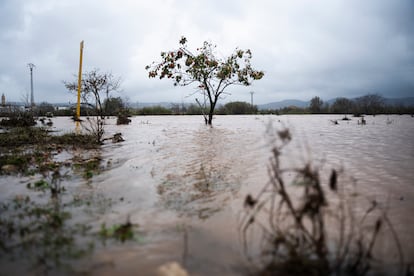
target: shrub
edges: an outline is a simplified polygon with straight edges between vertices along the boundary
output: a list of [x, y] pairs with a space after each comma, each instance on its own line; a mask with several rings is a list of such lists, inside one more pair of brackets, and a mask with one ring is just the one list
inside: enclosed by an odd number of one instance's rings
[[30, 112], [25, 112], [17, 111], [9, 114], [9, 116], [7, 119], [3, 119], [0, 121], [0, 125], [2, 126], [9, 127], [28, 127], [36, 125], [36, 122], [32, 113]]

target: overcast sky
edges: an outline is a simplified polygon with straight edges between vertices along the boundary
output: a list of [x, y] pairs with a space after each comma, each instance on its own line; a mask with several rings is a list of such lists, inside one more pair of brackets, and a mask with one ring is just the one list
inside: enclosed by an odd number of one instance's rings
[[194, 102], [194, 96], [187, 97], [194, 91], [194, 87], [174, 87], [171, 80], [149, 79], [145, 66], [160, 59], [160, 52], [177, 48], [181, 35], [187, 36], [190, 49], [195, 49], [207, 40], [217, 45], [218, 54], [223, 57], [230, 54], [236, 47], [252, 50], [254, 67], [265, 72], [264, 78], [249, 87], [233, 87], [225, 101], [250, 101], [250, 91], [254, 91], [254, 104], [260, 104], [287, 99], [310, 100], [314, 95], [326, 100], [341, 96], [350, 98], [375, 92], [386, 97], [399, 97], [414, 96], [414, 0], [267, 0], [204, 0], [0, 0], [0, 93], [5, 93], [7, 101], [21, 101], [30, 91], [30, 77], [28, 63], [34, 63], [34, 89], [36, 102], [76, 102], [76, 97], [65, 89], [62, 80], [75, 80], [79, 65], [79, 42], [84, 39], [84, 72], [96, 68], [122, 78], [122, 92], [116, 95], [127, 99], [131, 102]]

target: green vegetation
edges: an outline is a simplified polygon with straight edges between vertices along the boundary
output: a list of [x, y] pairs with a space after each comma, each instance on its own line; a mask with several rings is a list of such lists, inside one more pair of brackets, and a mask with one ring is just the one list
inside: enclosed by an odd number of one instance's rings
[[126, 223], [122, 224], [115, 224], [110, 227], [107, 227], [105, 223], [102, 224], [100, 230], [99, 235], [104, 241], [109, 238], [117, 240], [124, 242], [128, 240], [135, 240], [137, 239], [137, 235], [134, 230], [135, 226], [128, 220]]
[[30, 127], [26, 128], [14, 128], [0, 134], [0, 162], [1, 174], [7, 174], [22, 173], [28, 175], [57, 169], [64, 164], [53, 160], [54, 152], [58, 152], [64, 149], [70, 149], [76, 147], [86, 149], [96, 149], [98, 145], [90, 135], [79, 135], [72, 133], [65, 134], [60, 136], [54, 135], [50, 135], [47, 129], [35, 127]]
[[136, 110], [134, 113], [134, 114], [139, 115], [172, 115], [172, 110], [161, 106], [154, 106], [152, 107], [145, 107], [141, 109]]
[[36, 122], [32, 113], [30, 112], [16, 111], [12, 111], [14, 112], [7, 113], [8, 118], [4, 118], [0, 120], [0, 126], [7, 127], [28, 127], [36, 125]]
[[[33, 189], [40, 190], [45, 190], [50, 188], [48, 187], [50, 187], [48, 182], [43, 179], [36, 181], [33, 186]], [[32, 187], [31, 183], [30, 182], [27, 186], [30, 190]]]
[[15, 127], [17, 128], [12, 128], [7, 131], [0, 133], [0, 148], [9, 148], [27, 145], [45, 144], [49, 142], [48, 139], [49, 139], [48, 130], [44, 128], [30, 127]]
[[249, 114], [256, 114], [258, 111], [257, 106], [252, 106], [251, 104], [244, 102], [236, 101], [238, 102], [230, 102], [219, 108], [218, 109], [216, 113], [222, 115], [230, 115]]
[[92, 178], [92, 177], [100, 172], [100, 167], [101, 159], [96, 157], [89, 159], [85, 160], [80, 158], [75, 158], [73, 159], [74, 165], [75, 170], [79, 170], [83, 171], [83, 175], [82, 173], [83, 178], [88, 179]]
[[73, 259], [79, 258], [90, 252], [94, 247], [93, 242], [84, 243], [78, 238], [86, 235], [90, 230], [89, 226], [82, 224], [71, 224], [70, 221], [72, 217], [71, 212], [70, 203], [62, 204], [62, 196], [61, 192], [54, 192], [50, 185], [45, 180], [40, 180], [35, 182], [32, 188], [36, 191], [45, 191], [50, 189], [51, 200], [45, 203], [41, 203], [31, 199], [29, 196], [17, 196], [12, 200], [4, 202], [0, 205], [1, 214], [0, 221], [0, 258], [5, 261], [7, 259], [18, 262], [23, 260], [36, 268], [35, 274], [45, 275], [50, 271], [66, 265]]
[[103, 104], [104, 110], [104, 115], [107, 116], [115, 116], [124, 111], [126, 107], [123, 101], [120, 97], [107, 97], [109, 98], [105, 99]]
[[0, 219], [0, 256], [11, 258], [15, 257], [22, 258], [26, 258], [36, 266], [40, 266], [45, 270], [58, 266], [68, 259], [81, 257], [92, 249], [91, 244], [83, 244], [75, 242], [74, 235], [83, 235], [90, 229], [84, 225], [78, 225], [70, 226], [66, 223], [71, 217], [70, 213], [61, 209], [55, 202], [50, 202], [46, 204], [40, 204], [33, 201], [28, 197], [17, 197], [12, 201], [7, 203], [3, 203], [1, 207], [3, 216]]
[[58, 136], [52, 136], [51, 140], [51, 144], [52, 143], [68, 146], [73, 146], [80, 147], [86, 149], [92, 149], [97, 148], [100, 144], [95, 140], [93, 135], [89, 134], [66, 133]]
[[18, 127], [16, 128], [12, 128], [4, 132], [0, 133], [0, 148], [7, 148], [9, 149], [17, 147], [22, 146], [36, 145], [40, 147], [57, 146], [59, 145], [64, 146], [76, 146], [84, 148], [97, 148], [98, 144], [96, 144], [90, 135], [84, 134], [67, 133], [62, 135], [50, 135], [49, 130], [45, 128], [37, 127]]

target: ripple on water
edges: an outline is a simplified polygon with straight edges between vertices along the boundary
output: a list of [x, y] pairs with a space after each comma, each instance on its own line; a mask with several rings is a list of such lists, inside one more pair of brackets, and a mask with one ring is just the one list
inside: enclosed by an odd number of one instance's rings
[[[159, 116], [133, 117], [130, 126], [116, 126], [114, 118], [107, 122], [106, 134], [121, 132], [126, 141], [121, 144], [105, 144], [102, 155], [104, 162], [109, 162], [106, 170], [92, 179], [91, 184], [114, 199], [123, 198], [124, 200], [115, 202], [111, 214], [105, 216], [117, 222], [125, 219], [127, 213], [146, 233], [148, 243], [144, 246], [135, 246], [131, 249], [109, 249], [97, 254], [92, 262], [98, 263], [103, 259], [112, 261], [115, 267], [125, 266], [125, 273], [144, 267], [151, 272], [164, 262], [174, 260], [183, 263], [183, 254], [187, 254], [187, 268], [192, 272], [206, 276], [215, 266], [222, 269], [213, 273], [240, 274], [236, 267], [243, 267], [237, 236], [237, 218], [242, 208], [243, 199], [247, 193], [257, 194], [268, 180], [267, 169], [271, 146], [265, 132], [270, 121], [275, 128], [289, 127], [293, 134], [293, 140], [283, 152], [283, 164], [297, 165], [310, 160], [327, 172], [333, 167], [342, 168], [347, 175], [356, 179], [360, 190], [366, 197], [388, 202], [391, 218], [402, 235], [402, 240], [408, 244], [414, 244], [414, 239], [411, 234], [414, 230], [414, 143], [414, 119], [408, 116], [366, 116], [367, 126], [357, 125], [357, 118], [343, 122], [340, 115], [270, 116], [249, 116], [216, 116], [213, 128], [205, 126], [200, 116]], [[73, 124], [66, 118], [53, 118], [55, 127], [64, 131], [73, 130]], [[414, 257], [414, 248], [406, 248], [406, 255]], [[331, 120], [338, 120], [339, 124], [335, 126]], [[106, 270], [117, 271], [110, 266]], [[231, 257], [218, 257], [226, 254]], [[182, 230], [185, 225], [187, 233]]]

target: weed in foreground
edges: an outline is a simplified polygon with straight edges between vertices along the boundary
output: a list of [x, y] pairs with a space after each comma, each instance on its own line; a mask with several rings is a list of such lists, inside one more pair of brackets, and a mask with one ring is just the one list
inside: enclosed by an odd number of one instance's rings
[[137, 233], [135, 232], [134, 228], [135, 228], [139, 225], [132, 224], [128, 218], [126, 222], [122, 224], [115, 224], [109, 227], [107, 227], [105, 223], [102, 224], [100, 230], [99, 235], [103, 242], [110, 238], [124, 242], [128, 240], [133, 240], [138, 239]]
[[[318, 169], [307, 163], [302, 167], [289, 169], [281, 168], [281, 156], [283, 148], [291, 141], [291, 135], [288, 129], [275, 132], [274, 145], [268, 171], [270, 179], [257, 196], [247, 195], [244, 204], [245, 212], [240, 223], [240, 232], [246, 254], [256, 267], [254, 273], [260, 275], [365, 275], [372, 269], [374, 262], [374, 248], [380, 232], [387, 229], [395, 241], [402, 273], [403, 257], [400, 243], [387, 215], [377, 202], [373, 201], [369, 207], [362, 216], [357, 216], [354, 208], [356, 204], [361, 203], [346, 188], [338, 184], [339, 172], [333, 169], [326, 187], [321, 182]], [[250, 255], [255, 249], [259, 252], [259, 256], [254, 257]], [[259, 248], [253, 248], [259, 243]], [[257, 237], [261, 241], [257, 244]]]

